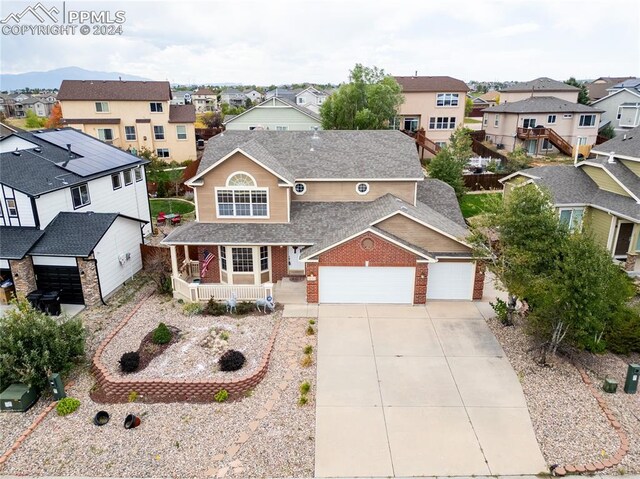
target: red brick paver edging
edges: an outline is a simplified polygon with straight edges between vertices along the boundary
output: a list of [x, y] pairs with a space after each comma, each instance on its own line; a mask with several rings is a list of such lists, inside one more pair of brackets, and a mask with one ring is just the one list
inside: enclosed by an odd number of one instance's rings
[[265, 352], [257, 370], [251, 374], [238, 379], [227, 381], [175, 379], [130, 379], [115, 377], [102, 362], [101, 357], [106, 347], [149, 298], [152, 293], [144, 297], [104, 340], [97, 349], [93, 357], [91, 370], [96, 379], [98, 387], [94, 400], [98, 402], [114, 403], [123, 402], [128, 402], [128, 396], [133, 391], [144, 398], [144, 402], [153, 403], [180, 402], [213, 402], [215, 394], [221, 390], [226, 390], [232, 398], [238, 398], [257, 386], [266, 375], [280, 324], [280, 319], [276, 322]]
[[604, 460], [585, 464], [569, 464], [555, 468], [553, 472], [555, 476], [563, 476], [569, 473], [573, 474], [578, 473], [591, 473], [613, 467], [617, 466], [623, 459], [626, 455], [629, 449], [629, 439], [598, 389], [594, 386], [592, 381], [583, 368], [574, 365], [580, 374], [582, 379], [604, 413], [611, 425], [615, 429], [620, 441], [620, 446], [613, 456]]

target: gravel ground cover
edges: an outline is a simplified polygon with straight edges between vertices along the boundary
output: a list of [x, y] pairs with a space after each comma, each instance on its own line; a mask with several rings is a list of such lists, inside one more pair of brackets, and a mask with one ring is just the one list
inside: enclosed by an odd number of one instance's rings
[[[273, 330], [276, 318], [280, 314], [259, 314], [238, 318], [223, 316], [186, 315], [182, 313], [182, 306], [176, 300], [155, 296], [145, 302], [142, 306], [104, 350], [102, 361], [114, 374], [131, 380], [146, 378], [217, 379], [223, 380], [235, 379], [248, 375], [258, 368]], [[151, 331], [156, 328], [159, 322], [180, 329], [180, 339], [159, 356], [153, 359], [145, 369], [126, 375], [120, 371], [119, 358], [126, 352], [137, 350], [142, 339]], [[221, 354], [228, 349], [234, 349], [244, 353], [246, 360], [245, 364], [240, 370], [233, 372], [218, 372], [217, 362]], [[223, 331], [228, 335], [228, 339], [222, 342], [219, 348], [206, 347], [202, 345], [214, 328], [218, 331]]]
[[[496, 318], [488, 320], [489, 326], [496, 336], [520, 379], [538, 442], [547, 464], [581, 464], [602, 460], [613, 455], [619, 446], [619, 439], [580, 377], [578, 371], [565, 357], [552, 358], [551, 367], [540, 367], [534, 359], [533, 342], [525, 333], [520, 322], [513, 327], [503, 327]], [[640, 473], [640, 395], [622, 395], [619, 390], [618, 394], [612, 395], [604, 394], [606, 400], [618, 416], [623, 427], [629, 435], [631, 446], [629, 453], [619, 467], [606, 470], [605, 474]], [[618, 378], [619, 384], [626, 371], [626, 363], [620, 358], [611, 354], [597, 356], [583, 352], [577, 358], [590, 372], [595, 384], [600, 384], [606, 375]]]
[[[300, 366], [304, 345], [315, 345], [315, 336], [306, 336], [307, 319], [286, 319], [281, 323], [268, 373], [263, 381], [246, 397], [239, 401], [217, 404], [151, 404], [139, 403], [105, 405], [92, 402], [88, 394], [95, 382], [86, 367], [78, 369], [73, 378], [76, 382], [66, 391], [81, 401], [80, 409], [68, 416], [60, 418], [53, 411], [6, 463], [0, 474], [31, 475], [200, 478], [219, 475], [229, 477], [309, 477], [313, 475], [314, 461], [315, 409], [313, 400], [315, 389], [315, 364], [307, 368]], [[147, 285], [127, 293], [119, 306], [103, 306], [84, 315], [85, 322], [95, 321], [90, 327], [89, 350], [93, 351], [98, 343], [149, 290]], [[309, 404], [297, 406], [299, 382], [307, 380], [312, 383]], [[99, 428], [91, 423], [98, 410], [107, 410], [111, 416], [110, 422]], [[123, 428], [124, 417], [130, 413], [140, 416], [142, 423], [138, 428], [127, 430]], [[12, 425], [0, 414], [0, 436], [4, 437]]]

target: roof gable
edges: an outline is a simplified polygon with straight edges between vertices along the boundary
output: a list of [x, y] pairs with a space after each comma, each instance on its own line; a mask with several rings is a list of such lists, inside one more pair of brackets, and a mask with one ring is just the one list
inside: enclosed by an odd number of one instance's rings
[[525, 82], [520, 82], [502, 89], [499, 92], [519, 92], [542, 91], [579, 91], [579, 88], [547, 77], [541, 77]]
[[239, 114], [232, 117], [224, 122], [222, 123], [226, 125], [246, 115], [250, 114], [258, 109], [262, 109], [269, 108], [268, 104], [275, 104], [276, 102], [282, 105], [282, 107], [294, 109], [308, 117], [320, 122], [320, 116], [314, 112], [304, 107], [298, 105], [294, 102], [284, 98], [278, 97], [272, 97], [263, 101], [257, 105]]

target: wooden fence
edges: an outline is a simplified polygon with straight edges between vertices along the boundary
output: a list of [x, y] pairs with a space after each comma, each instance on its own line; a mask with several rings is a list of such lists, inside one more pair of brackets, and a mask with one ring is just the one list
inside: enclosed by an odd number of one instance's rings
[[463, 176], [465, 185], [466, 188], [472, 191], [489, 190], [502, 189], [503, 185], [498, 181], [507, 176], [507, 174], [488, 173], [484, 174], [471, 174]]
[[216, 128], [196, 128], [195, 130], [196, 138], [205, 140], [205, 141], [218, 134], [225, 130], [223, 127], [218, 127]]

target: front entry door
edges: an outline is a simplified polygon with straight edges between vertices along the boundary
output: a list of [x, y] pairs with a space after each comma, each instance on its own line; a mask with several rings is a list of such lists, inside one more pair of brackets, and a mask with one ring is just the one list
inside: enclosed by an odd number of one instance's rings
[[633, 230], [633, 223], [620, 223], [619, 228], [618, 235], [614, 251], [614, 256], [625, 256], [629, 250], [631, 237]]
[[302, 248], [301, 246], [288, 246], [288, 268], [289, 272], [304, 272], [304, 264], [300, 260], [300, 256]]

